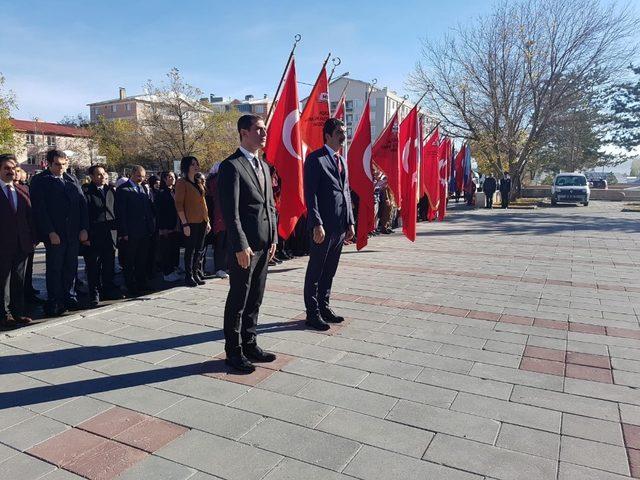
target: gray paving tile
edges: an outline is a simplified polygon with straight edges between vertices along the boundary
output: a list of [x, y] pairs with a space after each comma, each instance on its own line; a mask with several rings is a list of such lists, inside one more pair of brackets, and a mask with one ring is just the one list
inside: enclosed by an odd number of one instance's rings
[[495, 446], [503, 448], [546, 458], [553, 460], [557, 460], [559, 456], [560, 439], [560, 435], [520, 426], [503, 423]]
[[339, 407], [377, 417], [384, 418], [391, 409], [396, 403], [398, 399], [395, 398], [354, 388], [318, 380], [314, 380], [296, 394], [297, 396], [329, 405]]
[[563, 385], [563, 378], [558, 376], [545, 374], [498, 366], [479, 363], [475, 363], [468, 374], [481, 378], [491, 379], [504, 382], [542, 388], [548, 390], [562, 391]]
[[636, 425], [640, 425], [640, 407], [633, 405], [622, 404], [619, 404], [621, 416], [621, 422]]
[[66, 430], [68, 426], [60, 422], [41, 415], [37, 415], [20, 423], [1, 431], [0, 432], [0, 442], [19, 450], [25, 450], [54, 436]]
[[424, 368], [415, 380], [416, 382], [423, 383], [465, 392], [481, 394], [487, 396], [503, 399], [509, 399], [513, 386], [511, 384], [490, 380], [439, 370]]
[[114, 405], [88, 397], [79, 397], [58, 407], [46, 411], [43, 415], [71, 426], [75, 426], [82, 422], [111, 408]]
[[590, 468], [565, 462], [559, 462], [559, 471], [558, 480], [628, 480], [629, 477]]
[[277, 371], [258, 384], [259, 388], [268, 390], [286, 395], [294, 396], [307, 385], [313, 381], [311, 378], [280, 371]]
[[149, 414], [154, 415], [160, 411], [165, 409], [184, 398], [182, 395], [153, 388], [144, 385], [133, 387], [123, 388], [97, 393], [90, 395], [94, 398], [123, 407]]
[[369, 374], [360, 370], [337, 365], [324, 363], [306, 359], [298, 359], [285, 366], [282, 370], [291, 373], [309, 377], [313, 379], [319, 379], [350, 386], [355, 386], [362, 382]]
[[467, 374], [473, 365], [472, 361], [448, 357], [403, 349], [399, 348], [390, 355], [388, 359], [415, 365], [424, 366], [436, 369]]
[[246, 392], [250, 387], [239, 384], [224, 381], [210, 377], [201, 375], [192, 375], [165, 381], [153, 384], [156, 388], [183, 395], [200, 399], [214, 401], [221, 404], [228, 404]]
[[134, 466], [126, 471], [118, 477], [118, 480], [139, 480], [143, 479], [164, 480], [184, 480], [191, 479], [196, 470], [184, 466], [154, 455], [150, 455]]
[[[618, 421], [607, 421], [565, 413], [562, 422], [562, 434], [599, 442], [622, 446], [624, 445], [621, 426]], [[623, 416], [622, 422], [625, 421]]]
[[419, 366], [392, 360], [372, 357], [351, 352], [344, 355], [341, 359], [336, 362], [337, 364], [347, 366], [361, 370], [378, 373], [404, 379], [414, 380], [423, 368]]
[[257, 480], [262, 478], [281, 460], [281, 456], [240, 443], [229, 440], [197, 430], [192, 430], [156, 452], [156, 455], [207, 473], [231, 480]]
[[9, 479], [32, 480], [36, 480], [57, 469], [54, 465], [42, 461], [34, 457], [19, 452], [18, 454], [1, 463], [0, 466], [3, 478]]
[[606, 444], [567, 436], [563, 436], [561, 440], [561, 450], [560, 457], [561, 461], [577, 464], [623, 475], [629, 475], [629, 467], [626, 452], [624, 447]]
[[426, 449], [434, 434], [424, 430], [365, 415], [351, 411], [340, 409], [335, 409], [317, 425], [316, 429], [322, 431], [388, 450], [415, 457], [420, 458]]
[[363, 480], [423, 480], [427, 479], [450, 480], [482, 480], [482, 476], [458, 470], [441, 465], [368, 446], [364, 446], [357, 454], [345, 469], [344, 473]]
[[262, 420], [262, 416], [256, 414], [193, 398], [187, 398], [161, 412], [157, 416], [175, 423], [232, 439], [237, 440]]
[[462, 469], [502, 480], [519, 480], [526, 478], [545, 480], [556, 480], [556, 462], [552, 460], [525, 454], [456, 437], [441, 434], [437, 434], [423, 457], [427, 460]]
[[497, 421], [478, 416], [423, 404], [400, 400], [386, 418], [389, 420], [436, 432], [444, 433], [490, 444], [494, 443], [501, 424]]
[[19, 450], [10, 447], [3, 444], [0, 444], [0, 463], [15, 455], [19, 454]]
[[285, 458], [262, 480], [298, 480], [302, 479], [309, 480], [348, 480], [352, 478], [333, 471], [302, 462], [289, 458]]
[[456, 396], [456, 392], [452, 390], [390, 377], [375, 374], [371, 374], [357, 387], [361, 389], [394, 397], [446, 408], [450, 406]]
[[322, 467], [337, 471], [341, 471], [347, 464], [360, 447], [359, 443], [322, 432], [271, 419], [266, 419], [243, 437], [241, 441], [257, 447]]
[[38, 480], [80, 480], [84, 478], [65, 470], [59, 468], [39, 478]]

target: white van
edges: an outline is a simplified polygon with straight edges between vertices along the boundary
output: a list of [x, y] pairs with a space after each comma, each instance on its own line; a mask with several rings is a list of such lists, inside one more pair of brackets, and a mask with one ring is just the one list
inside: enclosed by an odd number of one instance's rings
[[555, 206], [558, 202], [573, 203], [581, 203], [585, 206], [589, 205], [590, 189], [585, 175], [577, 173], [561, 173], [555, 176], [551, 190], [551, 204]]

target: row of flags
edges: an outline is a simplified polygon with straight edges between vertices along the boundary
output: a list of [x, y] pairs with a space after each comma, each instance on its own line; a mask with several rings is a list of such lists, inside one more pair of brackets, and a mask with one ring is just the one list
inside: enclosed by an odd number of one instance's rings
[[[400, 209], [403, 233], [411, 242], [416, 240], [417, 202], [424, 194], [428, 197], [430, 219], [444, 220], [449, 190], [465, 191], [472, 180], [470, 148], [465, 145], [454, 155], [453, 142], [449, 137], [441, 135], [437, 127], [425, 138], [423, 119], [419, 114], [419, 105], [414, 106], [403, 120], [399, 121], [399, 106], [375, 142], [371, 139], [370, 100], [368, 96], [348, 149], [347, 160], [350, 187], [359, 196], [356, 246], [359, 251], [367, 244], [369, 232], [375, 229], [373, 163], [386, 175], [389, 187]], [[268, 118], [267, 141], [265, 149], [266, 161], [275, 167], [281, 180], [281, 194], [278, 229], [281, 238], [288, 239], [299, 220], [305, 213], [303, 185], [303, 164], [306, 154], [324, 146], [323, 125], [331, 116], [344, 120], [346, 87], [332, 115], [329, 99], [329, 82], [325, 62], [301, 113], [299, 106], [294, 53], [288, 61], [272, 115]]]

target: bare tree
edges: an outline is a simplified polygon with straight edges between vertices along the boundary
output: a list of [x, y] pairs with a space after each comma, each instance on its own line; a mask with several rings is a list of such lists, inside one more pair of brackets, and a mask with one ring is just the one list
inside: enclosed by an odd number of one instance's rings
[[598, 85], [605, 86], [629, 61], [636, 50], [632, 37], [640, 24], [629, 7], [604, 6], [596, 0], [505, 0], [489, 15], [479, 18], [470, 25], [460, 25], [441, 41], [423, 41], [422, 58], [408, 81], [414, 90], [427, 91], [426, 106], [443, 119], [443, 128], [452, 134], [474, 142], [477, 155], [496, 172], [508, 170], [513, 178], [515, 195], [519, 195], [525, 170], [533, 152], [542, 145], [549, 131], [576, 105], [597, 78]]
[[6, 91], [4, 87], [5, 80], [4, 76], [0, 73], [0, 153], [11, 152], [16, 153], [15, 149], [20, 148], [15, 139], [13, 126], [10, 121], [11, 108], [16, 108], [15, 94], [11, 91]]

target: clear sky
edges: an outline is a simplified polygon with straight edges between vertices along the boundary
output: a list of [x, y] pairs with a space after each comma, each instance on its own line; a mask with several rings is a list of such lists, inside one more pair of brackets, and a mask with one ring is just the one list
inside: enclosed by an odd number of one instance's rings
[[[455, 25], [490, 10], [492, 0], [431, 0], [369, 1], [333, 0], [212, 1], [64, 0], [34, 1], [0, 0], [0, 71], [6, 78], [8, 87], [16, 93], [19, 108], [12, 116], [22, 119], [40, 118], [46, 121], [60, 121], [65, 115], [88, 114], [87, 103], [116, 98], [119, 86], [126, 87], [128, 95], [139, 94], [148, 78], [159, 83], [173, 66], [177, 67], [189, 83], [209, 94], [242, 98], [245, 94], [273, 95], [296, 32], [303, 36], [296, 55], [299, 81], [314, 82], [323, 59], [329, 51], [343, 59], [336, 75], [347, 71], [355, 78], [366, 80], [377, 78], [378, 84], [402, 92], [405, 80], [419, 56], [420, 40], [426, 36], [439, 36]], [[301, 85], [300, 96], [306, 94], [309, 88]]]

